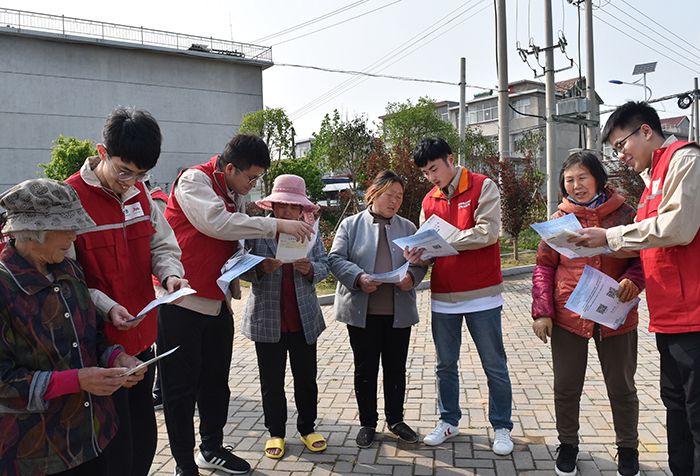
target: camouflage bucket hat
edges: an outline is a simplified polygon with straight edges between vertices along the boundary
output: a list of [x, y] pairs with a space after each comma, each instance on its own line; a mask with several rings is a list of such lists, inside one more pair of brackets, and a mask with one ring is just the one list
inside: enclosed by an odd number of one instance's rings
[[37, 231], [63, 230], [79, 231], [96, 226], [94, 222], [83, 208], [76, 191], [68, 184], [49, 179], [31, 179], [16, 185], [0, 195], [0, 206], [6, 210], [6, 222], [1, 233], [8, 233], [20, 231]]

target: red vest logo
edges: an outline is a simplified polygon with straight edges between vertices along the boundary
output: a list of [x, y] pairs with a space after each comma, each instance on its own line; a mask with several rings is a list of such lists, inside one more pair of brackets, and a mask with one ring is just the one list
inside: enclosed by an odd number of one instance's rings
[[466, 200], [466, 201], [458, 203], [458, 207], [459, 209], [463, 209], [467, 208], [471, 206], [471, 200]]

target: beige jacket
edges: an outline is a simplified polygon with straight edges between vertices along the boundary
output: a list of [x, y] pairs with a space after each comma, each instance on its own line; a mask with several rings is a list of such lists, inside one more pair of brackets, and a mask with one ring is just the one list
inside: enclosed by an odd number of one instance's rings
[[[245, 204], [242, 196], [229, 192], [236, 205], [237, 210], [243, 210], [234, 214], [228, 211], [222, 199], [215, 193], [210, 179], [205, 173], [195, 169], [188, 169], [182, 173], [175, 186], [174, 191], [175, 197], [187, 219], [197, 230], [206, 235], [215, 238], [229, 241], [259, 238], [275, 238], [277, 231], [276, 221], [272, 218], [260, 217], [250, 217], [244, 212]], [[219, 314], [222, 301], [203, 298], [195, 295], [191, 295], [184, 298], [180, 306], [202, 314], [215, 316]], [[239, 283], [237, 279], [231, 290], [233, 298], [240, 299]]]
[[[162, 282], [169, 276], [183, 277], [184, 269], [180, 261], [181, 251], [173, 231], [163, 215], [159, 207], [154, 203], [149, 194], [147, 195], [151, 210], [150, 220], [155, 231], [150, 240], [152, 268], [154, 275]], [[100, 159], [96, 157], [87, 158], [80, 170], [81, 177], [89, 186], [103, 187], [94, 171]], [[101, 291], [91, 288], [90, 292], [91, 298], [96, 307], [102, 314], [107, 315], [110, 309], [118, 303]], [[121, 197], [121, 202], [123, 203], [141, 193], [133, 184]], [[72, 244], [67, 254], [69, 258], [75, 259], [75, 250]], [[121, 277], [125, 280], [129, 277]]]
[[[457, 251], [474, 250], [490, 246], [498, 241], [501, 225], [501, 212], [500, 193], [497, 185], [490, 179], [486, 179], [483, 183], [478, 205], [474, 211], [475, 226], [471, 228], [460, 231], [449, 237], [448, 241]], [[432, 293], [432, 299], [449, 302], [460, 302], [472, 299], [498, 295], [503, 289], [502, 283], [497, 285], [466, 292], [454, 293]], [[457, 189], [464, 168], [457, 166], [457, 171], [446, 192], [446, 196], [451, 199]], [[420, 224], [424, 224], [425, 218], [424, 212], [421, 208], [420, 219]]]
[[[686, 147], [676, 151], [672, 157], [662, 189], [662, 199], [658, 209], [658, 215], [635, 223], [607, 229], [606, 234], [609, 247], [614, 250], [635, 251], [652, 248], [664, 248], [687, 245], [694, 239], [700, 227], [700, 147]], [[645, 183], [649, 186], [650, 169], [640, 174]], [[666, 147], [677, 140], [672, 136], [664, 142], [662, 147]]]

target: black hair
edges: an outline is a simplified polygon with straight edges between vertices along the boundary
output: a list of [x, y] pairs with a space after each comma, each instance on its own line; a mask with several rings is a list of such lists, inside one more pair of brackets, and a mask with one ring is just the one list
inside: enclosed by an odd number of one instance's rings
[[156, 164], [161, 152], [162, 135], [158, 123], [149, 112], [125, 107], [118, 107], [109, 114], [102, 131], [104, 144], [109, 154], [120, 158], [124, 161], [136, 165], [139, 169], [146, 170], [152, 169]]
[[244, 134], [237, 134], [227, 143], [222, 154], [218, 157], [217, 166], [221, 169], [227, 164], [232, 164], [239, 170], [244, 171], [255, 165], [264, 169], [268, 169], [271, 163], [269, 150], [265, 142], [259, 136]]
[[592, 151], [588, 150], [582, 150], [571, 154], [565, 161], [562, 166], [559, 179], [560, 189], [563, 197], [566, 197], [568, 194], [565, 188], [565, 182], [564, 175], [566, 170], [575, 165], [579, 164], [589, 171], [596, 181], [598, 194], [603, 191], [607, 183], [608, 177], [606, 170], [596, 154]]
[[660, 119], [655, 109], [645, 102], [642, 101], [638, 102], [630, 101], [616, 108], [608, 119], [602, 132], [602, 142], [609, 142], [610, 135], [614, 129], [633, 130], [646, 123], [651, 129], [662, 137], [664, 137]]
[[448, 143], [443, 138], [428, 137], [419, 142], [413, 152], [413, 160], [416, 166], [421, 167], [426, 166], [428, 162], [438, 159], [442, 159], [447, 161], [448, 156], [452, 154], [452, 151]]

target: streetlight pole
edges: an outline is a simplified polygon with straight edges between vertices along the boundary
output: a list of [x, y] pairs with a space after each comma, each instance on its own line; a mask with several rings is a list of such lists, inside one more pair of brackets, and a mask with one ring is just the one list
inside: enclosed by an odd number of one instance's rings
[[[608, 82], [613, 84], [620, 85], [629, 85], [636, 86], [644, 88], [644, 100], [647, 101], [652, 98], [652, 92], [651, 88], [646, 85], [646, 74], [644, 74], [644, 84], [639, 84], [637, 80], [637, 82], [627, 82], [615, 79], [608, 80]], [[646, 96], [648, 92], [648, 97]]]

